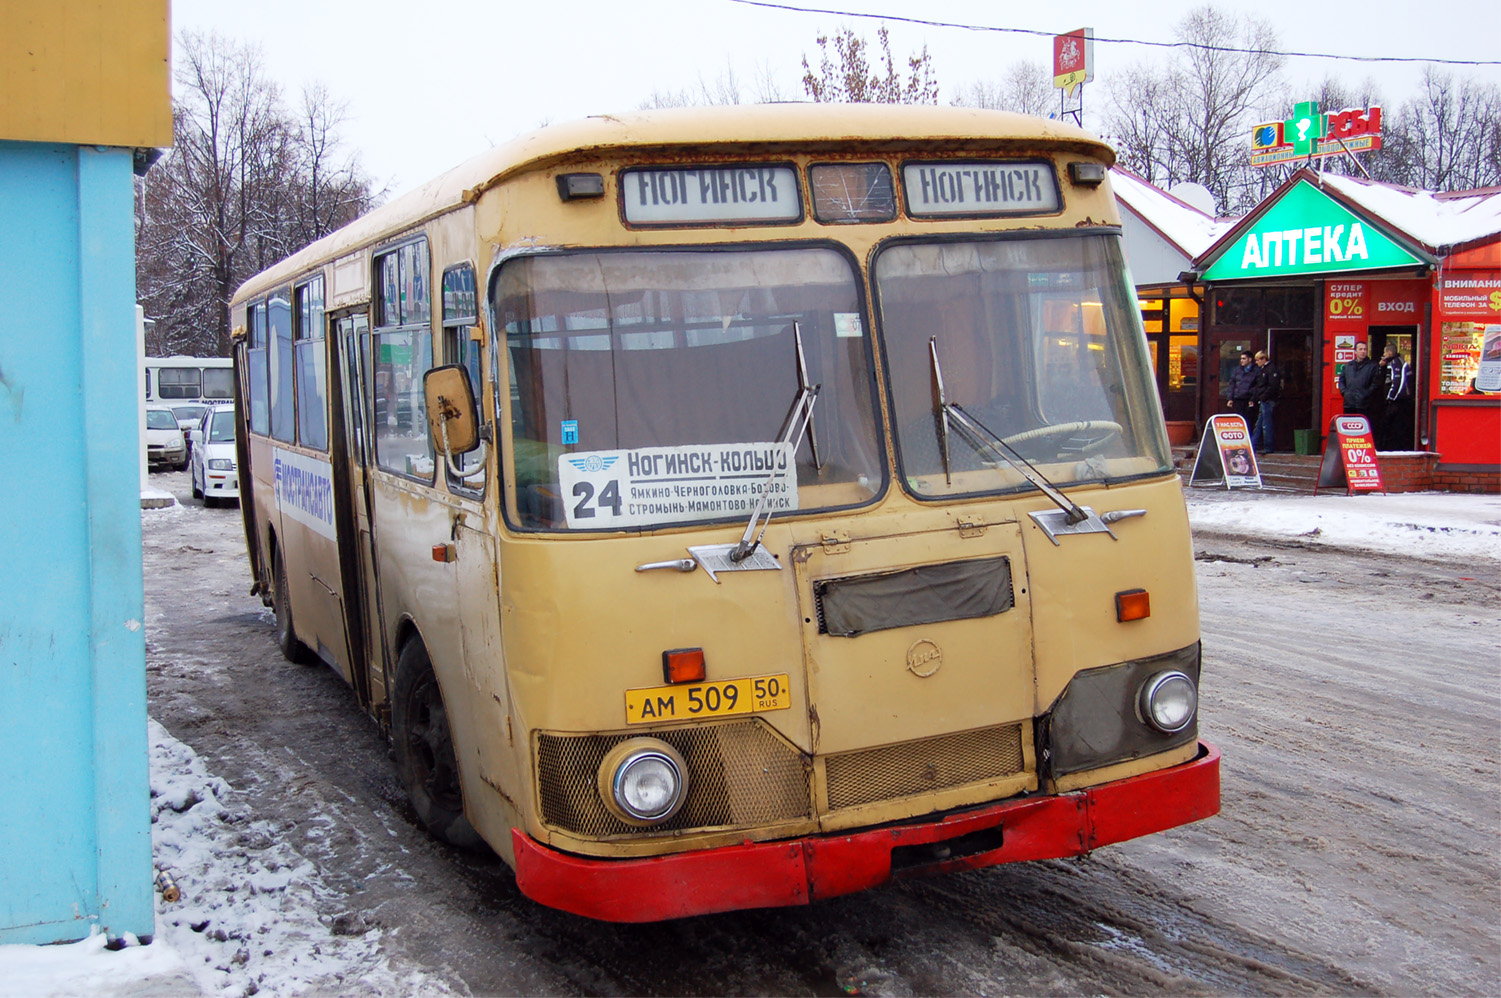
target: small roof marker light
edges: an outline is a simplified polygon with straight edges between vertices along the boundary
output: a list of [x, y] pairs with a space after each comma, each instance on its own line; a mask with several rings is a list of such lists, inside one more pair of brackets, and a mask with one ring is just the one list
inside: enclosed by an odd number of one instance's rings
[[1068, 170], [1071, 181], [1077, 186], [1093, 186], [1101, 184], [1105, 178], [1106, 173], [1104, 165], [1098, 162], [1090, 161], [1076, 161], [1069, 163]]
[[602, 197], [604, 193], [604, 179], [600, 173], [570, 173], [558, 175], [556, 179], [561, 200], [568, 201]]

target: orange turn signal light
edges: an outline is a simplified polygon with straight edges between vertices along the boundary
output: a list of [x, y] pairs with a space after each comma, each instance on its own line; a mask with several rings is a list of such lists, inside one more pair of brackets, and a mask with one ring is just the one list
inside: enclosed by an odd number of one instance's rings
[[1117, 621], [1122, 622], [1144, 619], [1150, 616], [1150, 608], [1149, 593], [1143, 588], [1119, 592], [1115, 594]]
[[701, 648], [666, 650], [662, 654], [664, 678], [667, 683], [701, 682], [706, 678], [706, 668], [704, 655]]
[[452, 544], [436, 544], [432, 546], [432, 558], [435, 562], [446, 563], [454, 562], [457, 560], [456, 553], [456, 547]]

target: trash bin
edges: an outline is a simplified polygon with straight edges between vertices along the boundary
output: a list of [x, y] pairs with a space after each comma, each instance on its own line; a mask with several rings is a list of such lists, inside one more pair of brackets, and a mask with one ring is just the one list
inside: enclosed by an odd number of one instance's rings
[[1317, 455], [1320, 440], [1318, 432], [1312, 429], [1294, 429], [1294, 452], [1300, 455]]

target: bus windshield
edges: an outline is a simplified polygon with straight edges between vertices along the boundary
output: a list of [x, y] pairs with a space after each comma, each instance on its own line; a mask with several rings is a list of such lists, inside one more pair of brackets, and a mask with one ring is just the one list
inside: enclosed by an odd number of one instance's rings
[[[906, 488], [920, 498], [1031, 488], [1010, 459], [1013, 449], [1056, 484], [1106, 481], [1167, 472], [1169, 458], [1154, 391], [1151, 369], [1116, 235], [1071, 235], [1060, 238], [1029, 237], [937, 242], [899, 242], [882, 250], [873, 269], [883, 340], [891, 368], [890, 383], [899, 459]], [[937, 383], [941, 377], [945, 401], [960, 408], [983, 432], [965, 432], [939, 415]]]
[[[512, 371], [509, 468], [516, 489], [508, 511], [521, 526], [535, 529], [653, 527], [688, 522], [745, 518], [762, 489], [775, 494], [774, 511], [853, 506], [873, 499], [885, 481], [876, 402], [858, 281], [850, 258], [828, 247], [791, 249], [585, 252], [517, 258], [503, 265], [493, 291], [496, 320], [505, 332]], [[808, 386], [819, 385], [811, 430], [785, 448], [777, 445], [800, 386], [799, 338]]]

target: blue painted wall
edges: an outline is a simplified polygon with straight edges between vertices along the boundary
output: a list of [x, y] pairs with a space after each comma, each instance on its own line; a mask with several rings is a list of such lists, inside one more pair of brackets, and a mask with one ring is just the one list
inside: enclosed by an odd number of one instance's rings
[[146, 718], [137, 423], [132, 162], [131, 150], [0, 141], [0, 492], [0, 910], [0, 943], [43, 943], [84, 938], [96, 924], [112, 937], [154, 932]]

